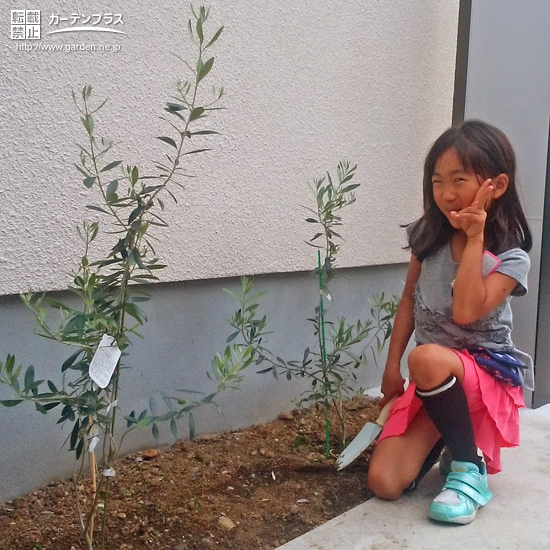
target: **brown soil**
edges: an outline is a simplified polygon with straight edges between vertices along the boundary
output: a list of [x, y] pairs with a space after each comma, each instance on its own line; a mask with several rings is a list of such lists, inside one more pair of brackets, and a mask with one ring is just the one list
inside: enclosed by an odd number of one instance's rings
[[[218, 549], [263, 550], [276, 548], [366, 500], [372, 496], [365, 483], [369, 451], [341, 472], [336, 471], [335, 458], [340, 449], [337, 439], [331, 432], [332, 457], [324, 458], [324, 411], [312, 408], [285, 413], [276, 421], [263, 425], [179, 443], [149, 459], [146, 452], [134, 454], [121, 459], [117, 466], [110, 493], [106, 550], [160, 549], [165, 550]], [[85, 550], [75, 506], [73, 481], [54, 482], [47, 487], [0, 506], [0, 550]], [[348, 405], [347, 424], [351, 439], [367, 421], [375, 419], [379, 411], [377, 402], [355, 398]], [[80, 486], [87, 487], [90, 480], [83, 479]], [[100, 545], [96, 534], [96, 549]]]

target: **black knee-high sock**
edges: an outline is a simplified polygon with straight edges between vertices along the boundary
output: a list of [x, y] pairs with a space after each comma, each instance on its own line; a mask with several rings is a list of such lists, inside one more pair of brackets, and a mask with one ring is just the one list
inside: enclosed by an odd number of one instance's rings
[[430, 418], [438, 430], [452, 454], [453, 460], [469, 462], [481, 467], [481, 459], [478, 455], [466, 395], [461, 384], [454, 376], [450, 377], [437, 387], [430, 389], [421, 389], [417, 388], [416, 393], [423, 403]]
[[424, 462], [416, 479], [417, 482], [421, 480], [426, 474], [434, 465], [438, 460], [444, 447], [445, 443], [442, 436], [434, 446], [426, 458]]
[[441, 437], [434, 446], [424, 461], [419, 473], [413, 482], [409, 486], [404, 492], [408, 492], [416, 489], [418, 485], [421, 480], [431, 469], [438, 460], [440, 456], [445, 444], [443, 438]]

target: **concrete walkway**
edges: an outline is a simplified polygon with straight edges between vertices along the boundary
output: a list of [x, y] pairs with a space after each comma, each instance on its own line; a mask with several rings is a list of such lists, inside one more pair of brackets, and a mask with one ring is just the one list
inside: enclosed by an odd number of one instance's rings
[[465, 526], [438, 524], [428, 519], [427, 510], [430, 502], [439, 491], [443, 482], [436, 467], [423, 479], [417, 491], [403, 496], [398, 501], [389, 502], [374, 498], [302, 536], [281, 546], [279, 550], [390, 550], [394, 549], [449, 550], [522, 550], [526, 549], [550, 550], [550, 404], [535, 410], [525, 408], [521, 412], [521, 445], [515, 449], [502, 449], [503, 472], [489, 477], [489, 486], [494, 495], [487, 507], [480, 509], [474, 522]]

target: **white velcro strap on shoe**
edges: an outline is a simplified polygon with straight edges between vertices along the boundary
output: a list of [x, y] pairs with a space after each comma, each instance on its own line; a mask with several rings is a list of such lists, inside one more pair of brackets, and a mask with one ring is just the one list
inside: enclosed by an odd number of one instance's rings
[[462, 472], [451, 472], [448, 476], [443, 488], [443, 490], [448, 489], [458, 492], [468, 497], [481, 506], [485, 506], [493, 496], [491, 492], [487, 489], [481, 481], [475, 477], [475, 474]]

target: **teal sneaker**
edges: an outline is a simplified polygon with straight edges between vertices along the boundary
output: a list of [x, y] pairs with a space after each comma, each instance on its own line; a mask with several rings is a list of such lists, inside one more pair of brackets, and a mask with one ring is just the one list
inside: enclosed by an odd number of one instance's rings
[[493, 496], [488, 488], [486, 468], [483, 462], [480, 470], [474, 463], [456, 461], [452, 460], [451, 465], [451, 471], [448, 475], [441, 492], [432, 502], [429, 509], [429, 517], [434, 520], [448, 523], [465, 524], [471, 523], [475, 519], [479, 506], [485, 506]]

